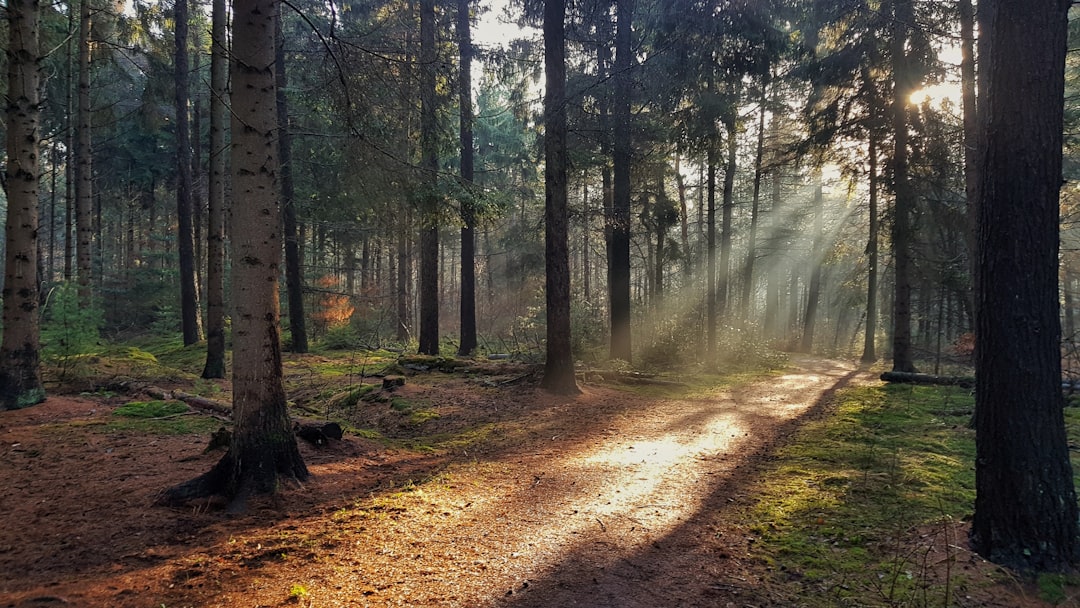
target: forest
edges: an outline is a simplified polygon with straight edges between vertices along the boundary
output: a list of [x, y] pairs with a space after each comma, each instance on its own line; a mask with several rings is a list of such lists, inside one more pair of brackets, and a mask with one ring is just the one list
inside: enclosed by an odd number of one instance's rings
[[[245, 584], [258, 599], [308, 605], [568, 605], [595, 591], [598, 606], [724, 605], [718, 597], [774, 606], [819, 595], [824, 605], [1051, 605], [1079, 601], [1080, 542], [1072, 455], [1080, 433], [1073, 393], [1080, 384], [1080, 76], [1078, 16], [1066, 0], [544, 0], [171, 0], [6, 0], [0, 38], [5, 42], [2, 327], [0, 350], [0, 433], [15, 480], [0, 509], [36, 524], [0, 537], [0, 570], [19, 574], [0, 591], [16, 607], [48, 599], [81, 605], [241, 605]], [[50, 486], [49, 479], [99, 497], [89, 501], [147, 537], [118, 543], [85, 513], [63, 530], [111, 551], [84, 550], [58, 575], [45, 565], [68, 546], [45, 541], [48, 515], [19, 502], [20, 493], [77, 510], [82, 498]], [[359, 557], [371, 580], [343, 580], [337, 565], [315, 574], [288, 559], [322, 563], [351, 545], [334, 526], [379, 538]], [[784, 529], [805, 484], [821, 494], [806, 499], [807, 544], [851, 545], [856, 563], [822, 562]], [[875, 522], [834, 520], [833, 507], [864, 492], [896, 502], [849, 510], [906, 513]], [[961, 563], [1021, 577], [1008, 592], [953, 582]], [[406, 572], [378, 556], [437, 551], [439, 563]], [[466, 545], [484, 537], [468, 575], [453, 569], [453, 544]], [[80, 448], [103, 442], [126, 454], [123, 472]], [[602, 439], [642, 457], [578, 470], [606, 453]], [[405, 548], [389, 537], [395, 526], [439, 530]], [[141, 477], [122, 507], [90, 484], [119, 487]], [[489, 538], [499, 495], [512, 523]], [[242, 573], [255, 567], [278, 587], [262, 591]], [[590, 507], [568, 487], [601, 488]], [[878, 572], [877, 583], [846, 583], [860, 569]], [[445, 589], [428, 578], [440, 570], [459, 574]], [[489, 556], [529, 557], [497, 571]], [[783, 477], [808, 477], [797, 490], [783, 489]], [[1034, 584], [1044, 604], [1021, 602]], [[626, 512], [599, 506], [635, 500]], [[492, 512], [465, 519], [474, 503]], [[646, 592], [656, 578], [678, 582]]]

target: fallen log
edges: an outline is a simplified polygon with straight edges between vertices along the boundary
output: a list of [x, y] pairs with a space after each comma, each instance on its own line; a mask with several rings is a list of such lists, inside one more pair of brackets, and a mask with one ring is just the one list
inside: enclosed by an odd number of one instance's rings
[[976, 380], [972, 377], [954, 376], [939, 376], [930, 374], [906, 372], [889, 371], [881, 374], [880, 379], [886, 382], [904, 383], [913, 384], [924, 384], [948, 386], [958, 386], [964, 388], [973, 388]]
[[154, 386], [148, 386], [142, 389], [147, 394], [155, 399], [170, 400], [178, 400], [192, 406], [226, 416], [231, 416], [231, 407], [223, 403], [219, 402], [200, 396], [187, 393], [179, 390], [175, 391], [170, 391]]

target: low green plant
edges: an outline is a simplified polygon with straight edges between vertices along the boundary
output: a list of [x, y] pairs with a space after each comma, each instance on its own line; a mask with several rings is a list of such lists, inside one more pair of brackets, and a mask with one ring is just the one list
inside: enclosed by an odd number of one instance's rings
[[135, 401], [127, 403], [117, 408], [112, 414], [119, 416], [133, 418], [159, 418], [178, 414], [189, 411], [188, 406], [179, 401], [167, 400], [155, 400], [151, 401]]
[[100, 348], [100, 329], [103, 323], [102, 309], [94, 303], [79, 302], [78, 286], [70, 282], [64, 282], [53, 288], [47, 295], [45, 303], [42, 308], [43, 320], [41, 330], [41, 347], [43, 358], [48, 362], [56, 366], [61, 380], [65, 379], [86, 362], [86, 356], [93, 353]]

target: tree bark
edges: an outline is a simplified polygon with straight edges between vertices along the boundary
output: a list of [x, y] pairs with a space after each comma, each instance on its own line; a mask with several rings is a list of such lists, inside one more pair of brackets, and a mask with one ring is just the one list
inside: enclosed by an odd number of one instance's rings
[[811, 275], [809, 280], [800, 351], [804, 353], [812, 353], [817, 317], [817, 311], [820, 297], [822, 270], [822, 265], [824, 258], [824, 245], [823, 223], [824, 209], [821, 168], [814, 168], [814, 175], [815, 186], [814, 191], [814, 210], [813, 241], [810, 259], [811, 269]]
[[39, 29], [40, 7], [38, 0], [10, 0], [7, 4], [8, 42], [6, 53], [8, 68], [6, 123], [6, 146], [7, 160], [3, 184], [7, 200], [7, 217], [5, 229], [5, 270], [2, 294], [3, 336], [0, 346], [0, 410], [19, 408], [39, 403], [46, 398], [41, 378], [39, 355], [38, 222], [40, 97], [39, 88]]
[[716, 266], [716, 175], [717, 171], [715, 151], [711, 145], [707, 154], [707, 172], [706, 247], [706, 366], [715, 366], [717, 351], [717, 323], [718, 325]]
[[91, 305], [93, 224], [92, 157], [90, 123], [90, 53], [92, 24], [90, 0], [82, 0], [80, 7], [80, 21], [78, 45], [78, 64], [77, 129], [75, 154], [76, 158], [75, 201], [75, 226], [77, 238], [76, 261], [79, 290], [79, 299], [87, 306]]
[[421, 148], [421, 167], [422, 177], [420, 243], [420, 307], [419, 350], [421, 354], [435, 355], [439, 354], [439, 238], [437, 213], [438, 199], [438, 153], [436, 103], [436, 63], [438, 55], [435, 46], [435, 15], [434, 0], [420, 0], [420, 12], [421, 46], [420, 50]]
[[565, 41], [565, 0], [548, 0], [544, 5], [543, 29], [545, 56], [544, 138], [545, 156], [545, 240], [546, 357], [542, 388], [557, 394], [575, 394], [579, 392], [576, 383], [571, 342], [570, 311], [570, 277], [568, 235], [567, 134]]
[[729, 313], [728, 304], [730, 292], [733, 227], [734, 195], [734, 178], [737, 164], [737, 124], [733, 115], [724, 121], [727, 134], [726, 144], [727, 152], [723, 187], [722, 212], [720, 238], [720, 250], [719, 273], [716, 299], [717, 315], [720, 320], [727, 320]]
[[634, 9], [634, 0], [616, 0], [616, 53], [614, 65], [614, 78], [615, 90], [613, 102], [614, 109], [613, 158], [613, 215], [610, 260], [610, 319], [611, 329], [610, 358], [632, 362], [630, 270], [631, 184], [632, 141], [631, 130], [631, 49], [632, 17]]
[[871, 363], [877, 361], [876, 348], [877, 316], [878, 262], [879, 248], [878, 244], [879, 230], [878, 205], [878, 148], [877, 131], [871, 126], [868, 138], [869, 235], [866, 250], [868, 260], [866, 317], [863, 350], [860, 362]]
[[224, 286], [225, 276], [225, 226], [226, 138], [226, 101], [228, 81], [228, 64], [227, 13], [226, 0], [212, 0], [211, 31], [212, 44], [211, 53], [210, 138], [208, 199], [207, 253], [207, 278], [206, 285], [207, 307], [207, 355], [202, 378], [224, 378], [226, 373], [225, 356], [226, 347]]
[[907, 105], [914, 86], [911, 80], [906, 50], [909, 28], [913, 23], [911, 0], [894, 0], [890, 51], [892, 55], [893, 85], [892, 118], [894, 137], [893, 174], [895, 200], [892, 236], [894, 263], [893, 340], [893, 371], [904, 372], [915, 372], [911, 336], [911, 253], [913, 234], [911, 217], [914, 206], [913, 193], [909, 183], [908, 170], [908, 128]]
[[1026, 570], [1055, 571], [1076, 563], [1079, 556], [1077, 507], [1063, 413], [1058, 292], [1059, 200], [1062, 174], [1064, 76], [1069, 0], [1000, 0], [980, 7], [980, 32], [987, 37], [988, 53], [982, 53], [986, 85], [980, 105], [980, 131], [984, 134], [979, 166], [978, 285], [976, 312], [976, 498], [971, 540], [976, 551], [993, 561]]
[[189, 115], [188, 0], [174, 0], [174, 38], [175, 46], [174, 69], [175, 99], [175, 148], [177, 168], [176, 189], [177, 226], [182, 337], [185, 346], [197, 343], [201, 337], [201, 333], [195, 277], [194, 230], [192, 219], [192, 160], [190, 140]]
[[753, 274], [755, 265], [757, 232], [759, 218], [760, 196], [761, 184], [764, 172], [763, 167], [765, 119], [767, 100], [767, 92], [769, 81], [769, 74], [767, 70], [762, 77], [757, 139], [754, 163], [754, 172], [750, 224], [748, 232], [747, 252], [743, 275], [743, 283], [739, 315], [740, 321], [744, 326], [748, 321], [750, 316], [751, 298], [754, 288]]
[[459, 40], [460, 65], [459, 70], [459, 104], [460, 116], [459, 127], [461, 176], [464, 187], [468, 190], [461, 204], [462, 227], [460, 233], [461, 261], [460, 284], [460, 342], [458, 352], [459, 356], [470, 356], [477, 347], [476, 311], [475, 234], [476, 211], [472, 201], [472, 189], [474, 177], [473, 116], [471, 73], [473, 52], [471, 38], [471, 0], [458, 0], [457, 15], [457, 32]]
[[309, 349], [303, 297], [303, 278], [299, 248], [292, 161], [291, 136], [286, 89], [288, 85], [284, 48], [285, 40], [282, 17], [279, 12], [278, 18], [275, 50], [276, 80], [276, 109], [279, 128], [279, 152], [283, 217], [286, 285], [291, 339], [291, 351], [295, 353], [307, 353]]
[[281, 481], [302, 482], [309, 474], [298, 450], [287, 410], [283, 381], [279, 327], [278, 282], [281, 254], [277, 129], [274, 76], [276, 0], [234, 0], [233, 4], [232, 101], [232, 163], [235, 203], [232, 208], [231, 237], [234, 254], [232, 288], [235, 310], [233, 317], [233, 407], [234, 427], [230, 449], [210, 472], [166, 491], [160, 501], [174, 505], [195, 497], [222, 494], [231, 499], [230, 510], [242, 510], [247, 495], [274, 492]]

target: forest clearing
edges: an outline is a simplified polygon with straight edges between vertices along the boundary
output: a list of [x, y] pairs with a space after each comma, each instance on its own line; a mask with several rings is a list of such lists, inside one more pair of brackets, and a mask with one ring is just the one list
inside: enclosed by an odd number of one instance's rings
[[[8, 523], [0, 531], [0, 606], [228, 607], [237, 606], [1017, 606], [1077, 605], [1080, 581], [1066, 577], [1027, 580], [985, 562], [967, 550], [965, 522], [973, 497], [972, 444], [969, 391], [954, 388], [898, 386], [877, 406], [852, 405], [887, 394], [873, 372], [840, 362], [798, 356], [776, 368], [725, 375], [686, 375], [681, 384], [626, 385], [585, 374], [581, 395], [558, 397], [536, 388], [535, 367], [516, 363], [458, 360], [452, 371], [402, 369], [393, 353], [289, 356], [285, 364], [293, 414], [310, 421], [335, 420], [347, 430], [344, 439], [319, 447], [300, 441], [313, 476], [306, 485], [252, 500], [244, 514], [227, 515], [222, 501], [201, 501], [177, 509], [152, 504], [162, 489], [205, 470], [221, 453], [206, 450], [212, 432], [224, 423], [205, 410], [158, 406], [152, 419], [120, 416], [147, 397], [96, 391], [77, 396], [54, 395], [42, 404], [0, 416], [0, 467], [6, 472], [0, 504]], [[101, 359], [95, 368], [136, 374], [138, 383], [228, 400], [227, 382], [209, 384], [129, 356]], [[870, 420], [863, 427], [843, 427], [869, 406], [901, 411], [900, 427]], [[404, 386], [383, 389], [380, 376], [400, 370], [408, 374]], [[908, 416], [918, 395], [931, 396], [926, 420]], [[843, 437], [878, 437], [855, 449], [842, 448]], [[952, 454], [953, 435], [968, 445]], [[801, 436], [814, 426], [827, 436]], [[871, 504], [876, 514], [852, 516]]]

